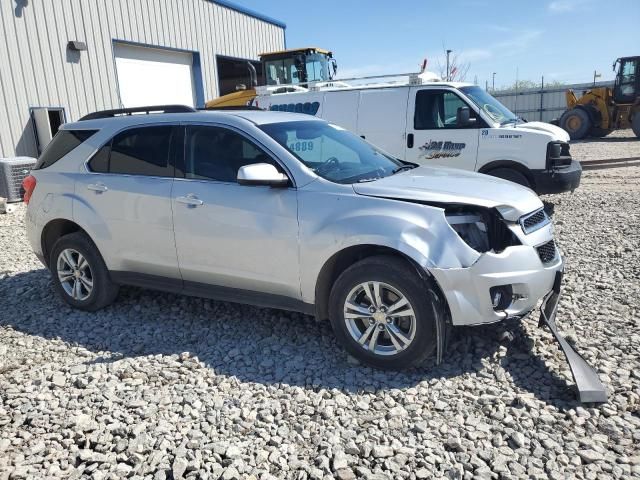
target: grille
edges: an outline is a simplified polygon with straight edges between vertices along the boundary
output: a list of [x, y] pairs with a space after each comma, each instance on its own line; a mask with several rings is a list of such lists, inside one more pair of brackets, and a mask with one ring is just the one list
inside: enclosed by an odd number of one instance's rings
[[537, 251], [542, 263], [546, 264], [554, 260], [556, 256], [556, 249], [555, 244], [553, 240], [548, 242], [537, 247]]
[[520, 221], [523, 231], [527, 234], [532, 232], [546, 225], [550, 221], [543, 208], [534, 212], [521, 217]]
[[30, 172], [37, 160], [30, 157], [16, 157], [14, 158], [0, 158], [0, 197], [6, 198], [8, 202], [18, 202], [22, 200], [22, 181]]

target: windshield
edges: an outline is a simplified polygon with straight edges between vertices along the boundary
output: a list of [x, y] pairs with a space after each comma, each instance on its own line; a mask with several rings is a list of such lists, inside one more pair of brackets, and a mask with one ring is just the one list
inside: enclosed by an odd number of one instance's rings
[[460, 90], [464, 93], [482, 110], [494, 121], [503, 124], [514, 122], [518, 120], [517, 116], [490, 94], [478, 86], [471, 86], [467, 87], [461, 87]]
[[328, 81], [328, 62], [326, 56], [319, 54], [310, 54], [308, 55], [297, 55], [288, 58], [265, 61], [265, 65], [266, 85], [296, 84], [303, 83], [310, 81]]
[[374, 180], [391, 175], [405, 165], [401, 161], [394, 159], [360, 138], [340, 127], [320, 121], [297, 121], [262, 125], [260, 128], [294, 155], [305, 165], [318, 175], [328, 180], [338, 183], [346, 184]]

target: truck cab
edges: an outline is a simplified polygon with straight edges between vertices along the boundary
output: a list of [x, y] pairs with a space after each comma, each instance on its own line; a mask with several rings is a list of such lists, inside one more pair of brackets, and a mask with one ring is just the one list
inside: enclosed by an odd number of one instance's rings
[[[405, 84], [389, 83], [353, 86], [344, 82], [333, 82], [301, 91], [277, 93], [260, 88], [252, 104], [264, 109], [300, 112], [315, 115], [354, 132], [394, 156], [407, 162], [456, 168], [488, 174], [527, 186], [539, 194], [556, 193], [575, 189], [580, 183], [581, 165], [570, 157], [569, 135], [562, 128], [541, 122], [527, 122], [518, 117], [487, 92], [476, 85], [454, 82], [430, 81], [423, 82], [418, 75]], [[303, 144], [300, 148], [323, 148], [319, 146]]]

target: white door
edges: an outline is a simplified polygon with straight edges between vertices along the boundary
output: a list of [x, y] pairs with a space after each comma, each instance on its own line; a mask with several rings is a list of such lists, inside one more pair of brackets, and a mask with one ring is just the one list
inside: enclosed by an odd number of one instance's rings
[[145, 47], [134, 46], [115, 43], [114, 50], [119, 92], [122, 105], [126, 108], [141, 106], [177, 104], [195, 106], [196, 102], [193, 74], [193, 57], [191, 53]]
[[344, 91], [329, 92], [325, 93], [322, 118], [331, 123], [356, 133], [357, 129], [358, 107], [360, 91], [356, 90]]
[[[422, 165], [437, 165], [474, 171], [476, 165], [479, 135], [481, 123], [473, 109], [461, 98], [455, 92], [444, 89], [412, 87], [409, 96], [409, 105], [407, 111], [407, 145], [405, 160], [418, 163]], [[469, 107], [472, 123], [460, 127], [457, 122], [457, 116], [458, 108]]]
[[408, 88], [381, 88], [377, 89], [361, 89], [358, 113], [358, 125], [357, 134], [393, 156], [403, 159], [405, 152], [405, 135]]

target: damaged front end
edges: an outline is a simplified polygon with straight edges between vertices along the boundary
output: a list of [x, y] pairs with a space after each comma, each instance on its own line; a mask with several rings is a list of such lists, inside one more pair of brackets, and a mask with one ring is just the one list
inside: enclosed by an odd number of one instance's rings
[[515, 220], [506, 220], [498, 209], [494, 209], [465, 205], [442, 206], [447, 222], [465, 244], [480, 254], [478, 258], [472, 265], [462, 268], [435, 268], [428, 269], [438, 283], [446, 299], [453, 325], [478, 325], [527, 316], [542, 299], [541, 324], [547, 325], [567, 358], [582, 402], [606, 402], [606, 390], [598, 378], [597, 374], [557, 331], [555, 319], [560, 290], [560, 283], [564, 267], [562, 258], [554, 243], [551, 223], [542, 209], [523, 215]]

